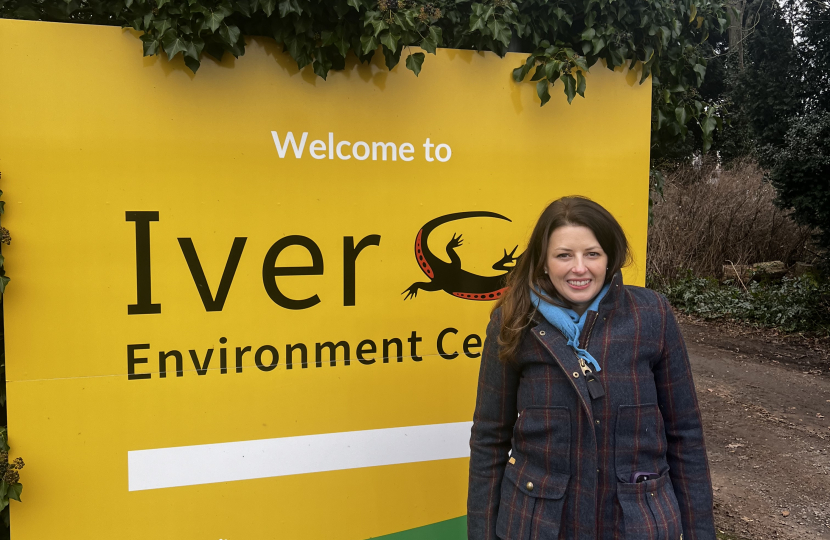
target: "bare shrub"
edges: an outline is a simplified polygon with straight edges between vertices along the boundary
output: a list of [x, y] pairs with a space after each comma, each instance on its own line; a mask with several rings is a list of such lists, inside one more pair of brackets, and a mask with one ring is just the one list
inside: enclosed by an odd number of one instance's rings
[[775, 190], [763, 177], [763, 171], [752, 161], [738, 162], [728, 170], [720, 169], [713, 159], [682, 166], [666, 175], [664, 198], [653, 207], [653, 223], [648, 232], [647, 273], [653, 285], [660, 286], [674, 280], [680, 271], [690, 270], [696, 276], [721, 277], [723, 264], [748, 264], [779, 259], [789, 265], [805, 259], [807, 243], [811, 235], [808, 228], [797, 225], [786, 212], [779, 209], [773, 204]]

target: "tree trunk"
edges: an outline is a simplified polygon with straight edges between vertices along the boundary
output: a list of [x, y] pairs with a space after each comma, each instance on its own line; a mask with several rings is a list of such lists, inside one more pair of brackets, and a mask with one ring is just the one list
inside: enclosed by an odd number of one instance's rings
[[746, 0], [729, 0], [728, 5], [730, 24], [728, 32], [729, 40], [729, 51], [737, 60], [738, 68], [741, 73], [744, 69], [744, 44], [745, 30], [743, 26], [744, 12], [746, 5]]

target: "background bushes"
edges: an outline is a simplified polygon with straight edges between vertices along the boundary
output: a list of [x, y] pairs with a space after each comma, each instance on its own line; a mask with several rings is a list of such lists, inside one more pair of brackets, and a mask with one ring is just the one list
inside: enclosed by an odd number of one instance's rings
[[647, 284], [664, 293], [677, 310], [712, 321], [741, 321], [755, 326], [776, 328], [786, 332], [803, 332], [830, 337], [830, 284], [815, 267], [803, 275], [774, 280], [767, 277], [743, 282], [723, 279], [723, 266], [732, 263], [740, 265], [779, 260], [794, 269], [797, 262], [812, 263], [822, 261], [822, 251], [814, 241], [812, 227], [796, 223], [790, 211], [781, 210], [776, 204], [777, 191], [754, 160], [746, 158], [732, 163], [729, 168], [724, 168], [712, 157], [676, 167], [666, 175], [664, 198], [653, 205], [653, 223], [648, 232]]
[[720, 278], [723, 265], [730, 261], [736, 265], [779, 260], [790, 266], [797, 262], [812, 259], [808, 246], [812, 228], [796, 224], [791, 218], [791, 213], [775, 206], [776, 190], [764, 177], [764, 173], [753, 160], [746, 158], [725, 169], [711, 157], [678, 167], [666, 175], [663, 199], [659, 199], [653, 207], [653, 223], [648, 235], [647, 273], [651, 286], [662, 288], [680, 276], [692, 276]]

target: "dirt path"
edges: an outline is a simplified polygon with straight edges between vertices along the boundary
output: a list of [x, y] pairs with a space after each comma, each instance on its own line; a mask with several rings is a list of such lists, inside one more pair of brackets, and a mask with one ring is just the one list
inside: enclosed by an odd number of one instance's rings
[[794, 539], [817, 538], [830, 540], [830, 352], [805, 341], [780, 339], [755, 333], [741, 335], [733, 330], [683, 320], [681, 324], [687, 343], [701, 407], [714, 485], [716, 524], [722, 538], [767, 539]]

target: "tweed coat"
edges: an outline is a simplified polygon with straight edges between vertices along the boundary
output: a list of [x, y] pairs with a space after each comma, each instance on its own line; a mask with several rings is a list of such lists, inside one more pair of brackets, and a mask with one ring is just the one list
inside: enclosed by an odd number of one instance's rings
[[[589, 312], [579, 341], [598, 361], [602, 370], [595, 374], [604, 387], [605, 396], [591, 399], [578, 359], [561, 332], [537, 314], [524, 336], [514, 363], [499, 361], [497, 338], [501, 323], [500, 309], [495, 310], [489, 323], [481, 364], [472, 432], [468, 503], [468, 539], [479, 540], [715, 540], [711, 483], [697, 399], [683, 339], [666, 298], [650, 290], [624, 285], [618, 272], [596, 312]], [[640, 483], [630, 483], [632, 472], [657, 473], [660, 477]]]

